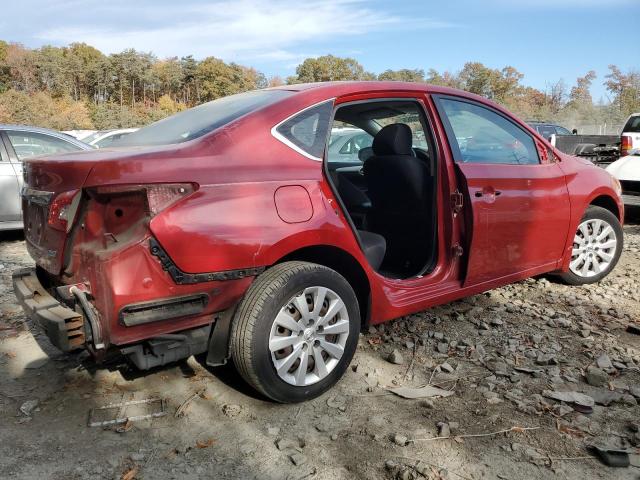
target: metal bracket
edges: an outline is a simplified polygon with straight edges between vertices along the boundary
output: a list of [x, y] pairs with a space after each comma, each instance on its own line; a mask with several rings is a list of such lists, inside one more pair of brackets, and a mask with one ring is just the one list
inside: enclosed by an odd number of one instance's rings
[[464, 204], [464, 197], [462, 193], [457, 189], [451, 194], [452, 211], [453, 210], [454, 215], [456, 215], [462, 211]]
[[230, 357], [229, 350], [229, 342], [231, 327], [231, 323], [237, 307], [233, 307], [216, 314], [216, 320], [213, 326], [213, 331], [209, 340], [208, 351], [206, 360], [206, 364], [210, 366], [218, 366], [225, 365]]
[[224, 271], [216, 272], [190, 274], [184, 272], [178, 268], [156, 239], [150, 237], [149, 242], [151, 253], [159, 259], [163, 269], [168, 272], [176, 284], [191, 284], [208, 282], [213, 281], [221, 281], [241, 279], [246, 277], [257, 276], [265, 270], [265, 267], [258, 267]]

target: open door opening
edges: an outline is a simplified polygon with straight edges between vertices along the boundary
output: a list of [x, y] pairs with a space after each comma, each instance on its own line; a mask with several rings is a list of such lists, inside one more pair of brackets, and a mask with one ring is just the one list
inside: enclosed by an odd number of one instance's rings
[[372, 267], [382, 275], [390, 278], [401, 279], [425, 275], [432, 270], [436, 262], [437, 248], [436, 161], [432, 139], [422, 105], [414, 100], [371, 100], [340, 105], [335, 113], [325, 158], [326, 173], [354, 229], [364, 253]]

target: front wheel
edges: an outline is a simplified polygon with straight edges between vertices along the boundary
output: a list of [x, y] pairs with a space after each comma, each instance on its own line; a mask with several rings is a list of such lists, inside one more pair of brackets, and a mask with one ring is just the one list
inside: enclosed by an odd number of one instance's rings
[[232, 357], [238, 371], [249, 384], [268, 397], [281, 403], [292, 403], [308, 400], [318, 396], [327, 390], [339, 380], [348, 366], [355, 352], [360, 328], [360, 313], [357, 299], [350, 285], [340, 274], [324, 266], [303, 262], [287, 262], [272, 267], [254, 281], [238, 308], [231, 331], [231, 343]]
[[610, 273], [617, 263], [622, 252], [623, 244], [623, 231], [619, 221], [611, 212], [603, 208], [591, 205], [586, 211], [575, 233], [569, 271], [561, 274], [560, 277], [567, 283], [573, 285], [581, 285], [595, 283], [599, 281]]

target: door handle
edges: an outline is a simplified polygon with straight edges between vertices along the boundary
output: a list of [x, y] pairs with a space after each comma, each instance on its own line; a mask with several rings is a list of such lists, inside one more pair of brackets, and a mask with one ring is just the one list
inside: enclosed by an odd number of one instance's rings
[[491, 187], [487, 187], [482, 190], [478, 190], [473, 194], [477, 198], [481, 198], [485, 196], [490, 198], [494, 198], [501, 195], [502, 193], [501, 191], [492, 189]]

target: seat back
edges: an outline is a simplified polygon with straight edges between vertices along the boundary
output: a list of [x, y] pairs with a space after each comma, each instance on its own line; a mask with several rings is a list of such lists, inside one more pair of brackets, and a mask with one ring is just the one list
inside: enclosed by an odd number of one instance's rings
[[431, 223], [433, 183], [428, 164], [413, 154], [412, 145], [412, 134], [409, 126], [405, 124], [391, 124], [380, 130], [373, 140], [373, 155], [364, 162], [363, 170], [372, 206], [371, 211], [367, 218], [367, 229], [382, 235], [387, 240], [387, 253], [384, 264], [395, 269], [421, 269], [424, 265], [418, 265], [425, 259], [425, 255], [430, 245], [428, 241], [433, 227]]

